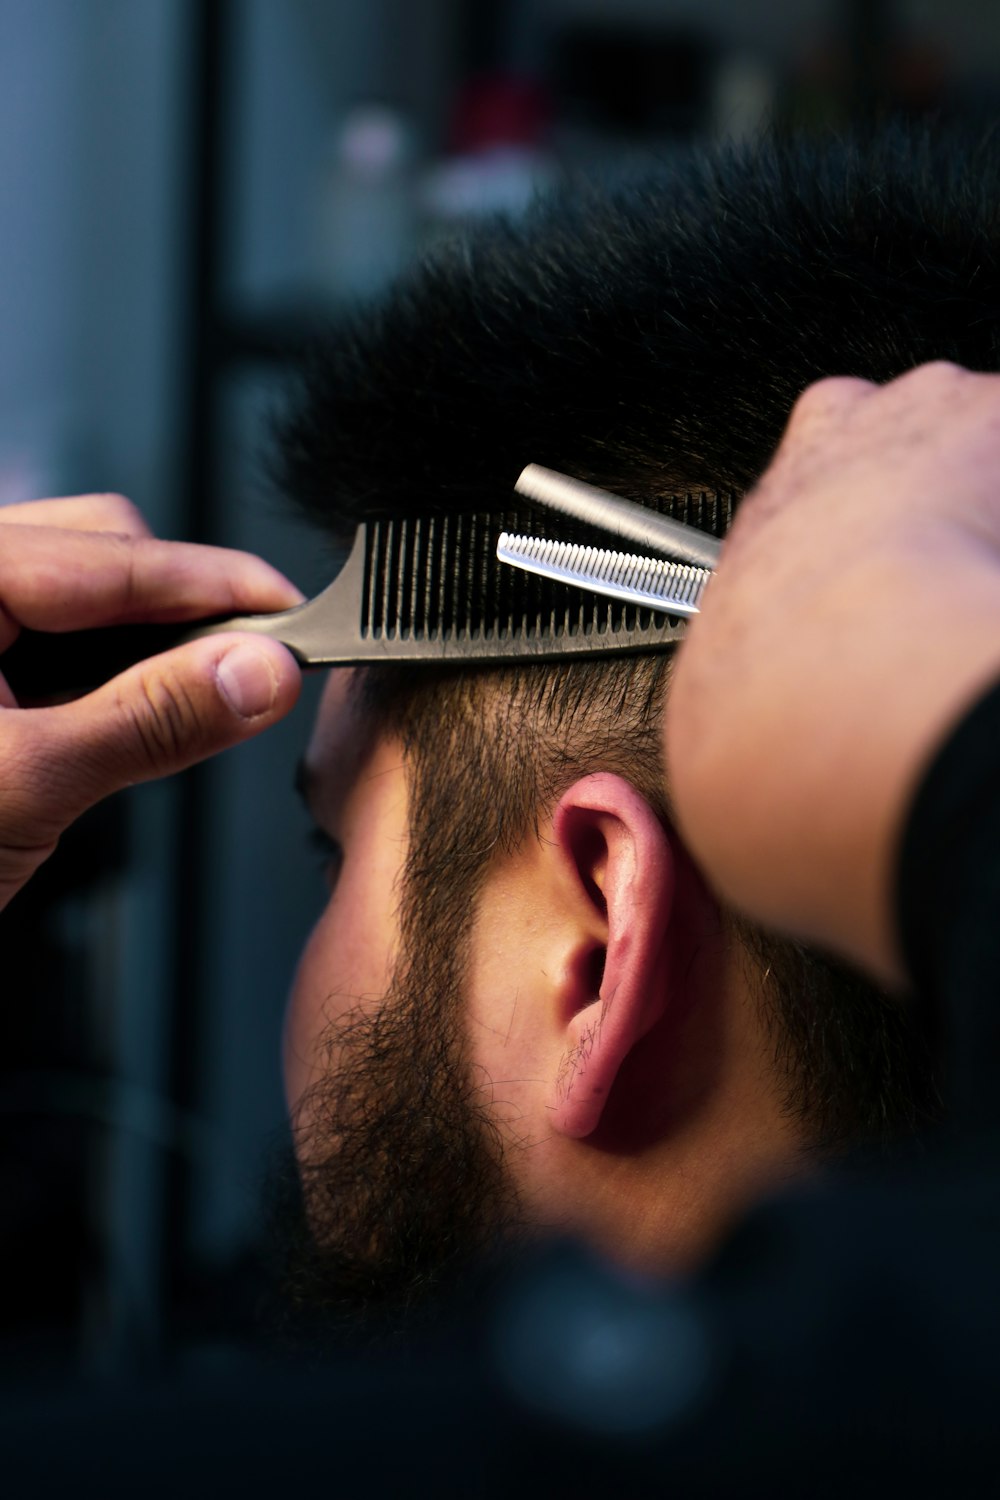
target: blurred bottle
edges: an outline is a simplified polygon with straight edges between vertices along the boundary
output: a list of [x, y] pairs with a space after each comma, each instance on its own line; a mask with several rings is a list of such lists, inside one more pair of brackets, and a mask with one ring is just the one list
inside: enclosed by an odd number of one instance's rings
[[726, 54], [716, 69], [710, 91], [710, 128], [715, 140], [737, 143], [763, 136], [774, 122], [776, 99], [776, 83], [773, 71], [762, 60], [747, 54]]
[[315, 287], [322, 299], [335, 306], [377, 295], [409, 264], [415, 252], [417, 239], [415, 190], [416, 140], [404, 115], [386, 105], [367, 103], [351, 110], [334, 134], [320, 179]]

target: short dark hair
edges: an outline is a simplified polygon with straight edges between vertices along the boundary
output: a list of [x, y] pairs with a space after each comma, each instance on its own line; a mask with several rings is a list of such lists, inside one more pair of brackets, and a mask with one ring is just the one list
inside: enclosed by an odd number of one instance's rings
[[[314, 524], [333, 535], [373, 514], [505, 509], [520, 467], [538, 461], [642, 502], [684, 489], [748, 490], [768, 463], [796, 398], [814, 379], [838, 373], [883, 382], [928, 359], [949, 359], [977, 369], [996, 369], [1000, 306], [1000, 169], [989, 136], [898, 127], [869, 142], [772, 142], [718, 153], [686, 152], [639, 182], [566, 192], [518, 222], [494, 221], [437, 250], [380, 304], [347, 320], [321, 344], [304, 370], [299, 393], [278, 425], [280, 487]], [[664, 819], [670, 815], [658, 743], [670, 657], [653, 656], [547, 666], [368, 671], [362, 688], [377, 723], [404, 738], [414, 796], [407, 886], [417, 901], [434, 899], [460, 927], [495, 848], [516, 846], [539, 816], [581, 772], [613, 768], [637, 782]], [[824, 1148], [889, 1138], [932, 1114], [936, 1095], [924, 1039], [913, 1015], [825, 957], [736, 924], [761, 976], [761, 996], [788, 1079], [788, 1100]]]
[[380, 305], [344, 322], [321, 346], [306, 372], [304, 395], [282, 424], [282, 487], [320, 527], [363, 518], [375, 508], [502, 509], [521, 466], [529, 460], [605, 484], [639, 500], [680, 487], [746, 491], [766, 467], [798, 394], [816, 378], [837, 373], [882, 382], [927, 359], [948, 359], [980, 371], [997, 369], [1000, 303], [1000, 159], [992, 135], [896, 128], [866, 144], [799, 141], [724, 152], [676, 154], [662, 171], [616, 189], [581, 188], [546, 204], [520, 222], [497, 220], [435, 252]]

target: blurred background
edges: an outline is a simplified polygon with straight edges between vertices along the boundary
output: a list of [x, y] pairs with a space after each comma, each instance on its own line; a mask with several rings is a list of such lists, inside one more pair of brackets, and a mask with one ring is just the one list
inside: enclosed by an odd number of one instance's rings
[[[129, 494], [161, 534], [259, 550], [310, 592], [327, 581], [310, 540], [284, 516], [261, 467], [267, 422], [306, 338], [337, 308], [378, 290], [439, 237], [495, 209], [516, 213], [566, 175], [631, 170], [685, 142], [739, 138], [769, 127], [818, 132], [870, 125], [887, 114], [993, 116], [1000, 101], [1000, 8], [981, 0], [308, 0], [0, 0], [0, 505], [36, 496], [110, 489]], [[269, 736], [169, 785], [139, 789], [91, 813], [0, 921], [0, 1382], [35, 1372], [116, 1374], [178, 1360], [222, 1360], [254, 1335], [261, 1157], [283, 1131], [279, 1059], [282, 1003], [297, 951], [322, 901], [322, 882], [310, 864], [292, 782], [318, 683], [294, 716]]]

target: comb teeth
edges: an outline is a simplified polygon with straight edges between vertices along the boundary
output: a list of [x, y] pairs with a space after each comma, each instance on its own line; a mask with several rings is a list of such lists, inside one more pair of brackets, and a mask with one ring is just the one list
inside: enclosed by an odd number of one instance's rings
[[497, 612], [497, 580], [491, 577], [489, 531], [491, 518], [475, 515], [397, 518], [370, 523], [367, 535], [361, 611], [361, 634], [389, 637], [463, 634], [486, 628]]
[[466, 514], [373, 522], [368, 526], [362, 582], [361, 637], [386, 641], [423, 640], [446, 642], [521, 637], [555, 639], [619, 631], [646, 630], [653, 639], [668, 628], [660, 605], [653, 611], [619, 595], [614, 603], [543, 575], [509, 568], [496, 560], [497, 516]]
[[711, 575], [709, 570], [605, 549], [503, 533], [498, 540], [497, 556], [500, 560], [542, 576], [588, 587], [609, 597], [642, 604], [666, 613], [691, 614], [698, 612], [701, 595]]
[[[497, 562], [496, 540], [501, 530], [532, 538], [552, 526], [552, 515], [529, 506], [498, 513], [431, 514], [416, 518], [391, 517], [370, 521], [365, 528], [359, 621], [361, 641], [437, 643], [449, 655], [452, 641], [460, 652], [468, 642], [528, 640], [539, 645], [611, 633], [645, 636], [653, 649], [676, 634], [660, 603], [642, 607], [636, 601], [584, 591], [567, 583]], [[652, 507], [718, 537], [725, 533], [732, 515], [732, 495], [705, 492], [663, 497]], [[607, 535], [564, 516], [558, 525], [564, 543], [601, 550]], [[675, 618], [693, 611], [675, 607]]]

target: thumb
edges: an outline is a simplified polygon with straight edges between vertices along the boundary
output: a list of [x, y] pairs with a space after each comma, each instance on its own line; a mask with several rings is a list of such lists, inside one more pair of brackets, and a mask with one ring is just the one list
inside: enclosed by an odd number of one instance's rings
[[87, 696], [60, 707], [26, 713], [47, 723], [32, 756], [42, 786], [65, 806], [44, 809], [63, 826], [85, 808], [131, 783], [167, 776], [253, 736], [281, 719], [298, 701], [301, 672], [292, 654], [278, 643], [262, 637], [231, 635], [212, 636], [144, 661]]

